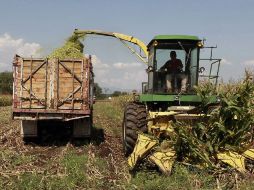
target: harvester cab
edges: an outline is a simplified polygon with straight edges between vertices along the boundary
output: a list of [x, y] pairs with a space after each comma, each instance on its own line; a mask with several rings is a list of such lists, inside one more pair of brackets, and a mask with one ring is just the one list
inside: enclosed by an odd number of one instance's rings
[[[144, 92], [159, 94], [170, 93], [175, 94], [180, 92], [183, 85], [186, 85], [184, 92], [191, 93], [193, 90], [194, 85], [197, 85], [198, 79], [198, 73], [199, 69], [198, 65], [199, 61], [199, 48], [202, 47], [202, 44], [198, 38], [194, 36], [185, 36], [161, 35], [156, 37], [148, 44], [149, 56], [147, 73], [148, 71], [148, 82]], [[175, 64], [170, 62], [170, 56], [171, 52], [176, 52], [175, 56], [181, 65], [175, 65], [175, 67], [180, 67], [176, 70], [170, 71], [170, 64]], [[167, 68], [162, 67], [169, 61]], [[171, 80], [167, 80], [169, 75]], [[188, 84], [183, 84], [182, 80], [186, 80], [183, 82]], [[172, 87], [172, 89], [168, 89], [168, 86]], [[166, 84], [171, 83], [173, 84]]]
[[[213, 59], [212, 56], [208, 59], [200, 59], [200, 49], [203, 48], [203, 44], [201, 40], [195, 36], [181, 35], [159, 35], [154, 37], [148, 45], [148, 50], [149, 54], [148, 59], [148, 66], [147, 70], [148, 76], [148, 82], [142, 83], [142, 90], [144, 94], [148, 93], [157, 94], [194, 94], [194, 86], [198, 85], [199, 77], [206, 78], [213, 81], [217, 84], [219, 70], [220, 64], [221, 59]], [[181, 66], [178, 71], [170, 71], [170, 64], [169, 67], [165, 69], [165, 63], [170, 63], [170, 53], [175, 52], [178, 60], [180, 60]], [[209, 61], [212, 63], [201, 66], [204, 61]], [[205, 75], [205, 70], [208, 69], [208, 65], [210, 66], [209, 73]], [[211, 48], [211, 52], [213, 47], [205, 47], [207, 48]], [[171, 65], [174, 65], [173, 61]]]
[[[148, 68], [147, 66], [148, 81], [142, 83], [142, 94], [138, 97], [138, 101], [145, 104], [148, 108], [149, 111], [163, 111], [176, 110], [174, 109], [189, 111], [197, 106], [202, 102], [200, 98], [196, 93], [195, 88], [201, 80], [205, 80], [210, 81], [216, 87], [219, 75], [218, 76], [221, 60], [222, 59], [214, 59], [212, 55], [212, 50], [216, 47], [204, 47], [203, 42], [197, 36], [183, 35], [159, 35], [154, 37], [148, 45]], [[205, 59], [200, 57], [201, 48], [210, 48], [211, 52], [210, 57]], [[173, 69], [169, 66], [174, 66], [174, 61], [170, 60], [170, 54], [174, 53], [179, 65], [176, 63], [175, 67], [179, 67], [177, 71]], [[211, 97], [211, 102], [219, 101], [215, 95]]]

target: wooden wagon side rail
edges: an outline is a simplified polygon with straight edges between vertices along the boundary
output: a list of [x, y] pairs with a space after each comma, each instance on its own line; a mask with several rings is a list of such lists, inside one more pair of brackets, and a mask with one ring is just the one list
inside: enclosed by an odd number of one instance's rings
[[66, 59], [62, 60], [56, 59], [45, 59], [23, 58], [19, 56], [15, 56], [13, 64], [13, 75], [14, 79], [13, 98], [13, 108], [21, 109], [36, 110], [40, 109], [49, 110], [84, 110], [89, 109], [92, 105], [91, 86], [93, 86], [93, 79], [91, 57], [82, 59]]

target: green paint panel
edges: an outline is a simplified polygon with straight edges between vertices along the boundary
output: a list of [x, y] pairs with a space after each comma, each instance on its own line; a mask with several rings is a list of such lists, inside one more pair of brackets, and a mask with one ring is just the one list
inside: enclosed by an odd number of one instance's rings
[[[140, 95], [140, 102], [167, 102], [178, 101], [177, 95], [165, 95], [147, 94], [144, 94]], [[180, 95], [179, 98], [181, 102], [201, 102], [201, 98], [197, 95]], [[213, 102], [216, 102], [216, 96], [212, 96], [210, 100], [211, 104]]]
[[158, 35], [154, 37], [153, 40], [189, 40], [200, 41], [200, 40], [197, 36], [187, 35]]

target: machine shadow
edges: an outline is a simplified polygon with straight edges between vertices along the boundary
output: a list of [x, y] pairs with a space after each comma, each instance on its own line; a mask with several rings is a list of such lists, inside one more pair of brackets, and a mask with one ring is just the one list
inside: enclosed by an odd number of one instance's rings
[[74, 138], [73, 135], [73, 127], [72, 122], [66, 122], [46, 121], [48, 122], [44, 122], [38, 123], [38, 137], [33, 139], [33, 138], [24, 139], [25, 144], [33, 144], [39, 146], [65, 146], [69, 143], [73, 145], [74, 146], [82, 146], [90, 144], [98, 145], [104, 142], [105, 138], [104, 137], [104, 130], [99, 128], [96, 128], [94, 125], [92, 128], [91, 135], [90, 137], [78, 138]]

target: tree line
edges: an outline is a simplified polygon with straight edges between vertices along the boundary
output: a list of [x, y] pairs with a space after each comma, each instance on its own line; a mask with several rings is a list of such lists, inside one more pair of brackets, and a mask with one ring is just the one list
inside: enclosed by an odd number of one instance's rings
[[98, 83], [95, 83], [94, 85], [95, 95], [97, 99], [104, 99], [110, 97], [116, 97], [122, 95], [126, 95], [129, 93], [120, 91], [115, 91], [112, 93], [111, 94], [109, 93], [105, 94], [107, 93], [103, 93], [103, 89], [100, 87]]

